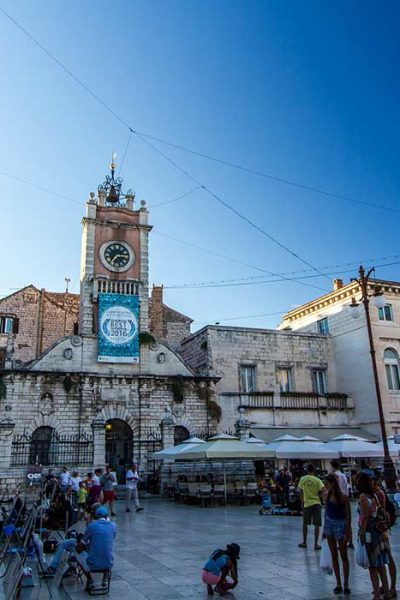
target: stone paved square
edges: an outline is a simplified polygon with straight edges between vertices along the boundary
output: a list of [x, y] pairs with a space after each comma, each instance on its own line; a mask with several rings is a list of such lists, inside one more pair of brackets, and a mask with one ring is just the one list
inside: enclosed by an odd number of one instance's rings
[[[230, 600], [284, 600], [323, 600], [335, 597], [332, 592], [335, 585], [335, 579], [322, 573], [319, 567], [319, 553], [314, 551], [311, 536], [308, 550], [300, 550], [297, 545], [301, 538], [301, 517], [259, 516], [257, 506], [204, 508], [182, 505], [171, 502], [151, 499], [143, 502], [145, 509], [142, 513], [125, 513], [122, 501], [117, 502], [117, 536], [115, 546], [115, 563], [109, 598], [113, 599], [132, 598], [139, 600], [177, 600], [182, 599], [205, 600], [207, 596], [205, 587], [200, 580], [200, 569], [211, 551], [233, 541], [241, 545], [241, 558], [239, 562], [239, 584], [234, 593], [228, 593], [224, 597]], [[350, 550], [352, 599], [369, 600], [371, 588], [367, 572], [355, 565], [354, 551]], [[65, 585], [67, 594], [71, 600], [88, 598], [80, 584]], [[392, 533], [392, 545], [395, 556], [399, 553], [399, 524]]]

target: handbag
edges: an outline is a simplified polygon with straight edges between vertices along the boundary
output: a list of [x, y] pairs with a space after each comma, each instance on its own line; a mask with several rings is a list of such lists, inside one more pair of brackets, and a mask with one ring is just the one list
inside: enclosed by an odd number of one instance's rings
[[383, 507], [380, 503], [376, 495], [374, 496], [377, 504], [377, 509], [376, 516], [375, 527], [378, 531], [382, 533], [388, 531], [391, 526], [391, 521], [389, 513]]
[[369, 559], [367, 551], [365, 544], [362, 544], [360, 540], [358, 538], [357, 542], [356, 551], [356, 564], [365, 569], [369, 569]]
[[325, 538], [322, 543], [322, 549], [320, 557], [320, 566], [321, 570], [329, 575], [332, 575], [333, 571], [332, 560], [332, 556], [327, 542]]

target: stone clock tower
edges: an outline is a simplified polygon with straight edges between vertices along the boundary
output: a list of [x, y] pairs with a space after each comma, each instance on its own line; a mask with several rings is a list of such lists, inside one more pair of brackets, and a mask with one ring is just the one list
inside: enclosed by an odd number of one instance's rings
[[79, 333], [83, 336], [95, 336], [98, 331], [98, 303], [100, 295], [115, 294], [126, 296], [136, 296], [139, 300], [139, 331], [148, 331], [148, 235], [151, 228], [148, 224], [148, 212], [142, 199], [140, 208], [135, 208], [135, 194], [130, 190], [123, 194], [121, 179], [115, 177], [115, 168], [114, 155], [110, 167], [111, 173], [98, 189], [97, 196], [92, 192], [86, 206], [86, 214], [82, 221], [83, 226], [80, 277], [80, 314]]

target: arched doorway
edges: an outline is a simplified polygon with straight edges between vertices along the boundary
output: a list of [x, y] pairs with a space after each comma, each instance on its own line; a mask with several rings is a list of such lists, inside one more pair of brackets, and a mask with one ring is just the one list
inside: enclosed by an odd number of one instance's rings
[[111, 419], [106, 422], [106, 463], [109, 464], [116, 469], [118, 473], [123, 470], [124, 466], [131, 464], [133, 457], [133, 433], [131, 427], [124, 421], [120, 419]]
[[54, 461], [54, 457], [51, 457], [51, 447], [53, 435], [53, 428], [48, 426], [43, 426], [38, 428], [32, 433], [29, 451], [29, 465], [38, 465], [49, 466]]
[[189, 439], [190, 437], [190, 432], [183, 426], [179, 425], [174, 427], [174, 445], [176, 445], [185, 441]]

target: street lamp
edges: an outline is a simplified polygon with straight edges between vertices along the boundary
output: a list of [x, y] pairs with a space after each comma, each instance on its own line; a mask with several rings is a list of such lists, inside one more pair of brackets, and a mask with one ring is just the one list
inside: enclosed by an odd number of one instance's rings
[[[369, 307], [371, 301], [376, 308], [382, 308], [387, 304], [380, 288], [376, 287], [372, 296], [368, 296], [368, 285], [371, 275], [375, 271], [372, 267], [366, 274], [363, 266], [359, 266], [359, 278], [354, 279], [359, 283], [362, 296], [361, 301], [364, 305], [371, 358], [376, 394], [384, 453], [384, 477], [389, 491], [396, 489], [396, 471], [391, 457], [389, 451], [383, 410], [381, 394], [376, 361], [376, 355], [373, 338]], [[353, 296], [350, 306], [352, 310], [352, 317], [356, 318], [360, 316], [360, 307]]]

